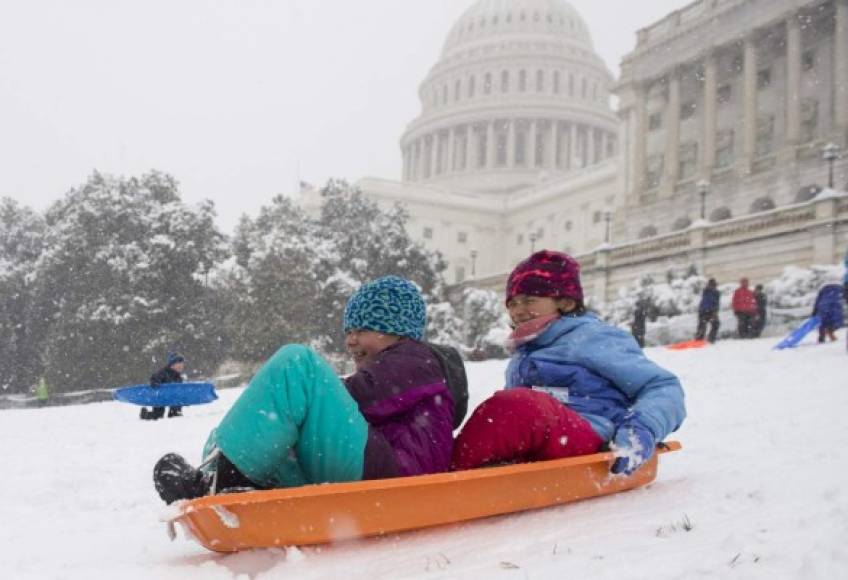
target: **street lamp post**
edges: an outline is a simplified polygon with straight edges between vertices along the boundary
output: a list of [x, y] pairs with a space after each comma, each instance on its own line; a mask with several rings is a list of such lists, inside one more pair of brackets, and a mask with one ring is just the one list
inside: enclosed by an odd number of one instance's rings
[[612, 212], [608, 210], [604, 212], [604, 218], [606, 223], [605, 236], [605, 243], [609, 244], [611, 240], [611, 228]]
[[828, 187], [833, 190], [834, 184], [834, 163], [840, 156], [840, 148], [837, 144], [830, 142], [823, 149], [823, 159], [829, 163], [829, 168]]
[[706, 217], [706, 198], [710, 188], [710, 182], [706, 180], [701, 180], [696, 184], [700, 197], [700, 219], [705, 221]]
[[528, 237], [531, 243], [531, 254], [535, 253], [535, 242], [537, 241], [538, 237], [537, 232], [533, 232], [528, 235]]
[[479, 253], [475, 250], [471, 250], [470, 254], [471, 260], [471, 275], [473, 279], [476, 275], [476, 261], [478, 254]]

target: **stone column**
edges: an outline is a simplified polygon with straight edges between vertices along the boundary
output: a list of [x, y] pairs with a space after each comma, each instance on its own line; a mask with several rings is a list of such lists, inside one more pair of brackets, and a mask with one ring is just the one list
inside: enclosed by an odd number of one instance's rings
[[679, 177], [680, 117], [681, 98], [680, 89], [680, 71], [676, 69], [669, 73], [669, 92], [667, 108], [665, 118], [666, 122], [665, 137], [665, 181], [663, 188], [667, 194], [673, 192]]
[[537, 127], [538, 121], [534, 119], [530, 119], [530, 127], [526, 145], [526, 151], [525, 158], [527, 162], [527, 168], [532, 169], [536, 168], [537, 141], [538, 129]]
[[586, 141], [587, 156], [586, 157], [587, 161], [586, 165], [592, 165], [596, 162], [595, 149], [595, 131], [594, 127], [588, 126], [586, 133], [587, 134]]
[[645, 187], [646, 155], [647, 113], [646, 100], [647, 102], [647, 87], [642, 84], [634, 84], [634, 102], [632, 114], [634, 119], [633, 140], [633, 186], [636, 193], [644, 191]]
[[507, 167], [511, 169], [515, 167], [516, 129], [516, 120], [511, 118], [508, 122], [507, 157]]
[[448, 133], [447, 162], [445, 173], [452, 173], [456, 169], [455, 156], [456, 149], [455, 146], [455, 140], [456, 136], [454, 127], [450, 127]]
[[429, 168], [429, 173], [428, 177], [431, 178], [435, 177], [437, 175], [438, 149], [438, 133], [433, 133], [430, 137], [430, 145]]
[[569, 165], [569, 168], [578, 170], [579, 166], [577, 155], [579, 146], [579, 125], [575, 123], [572, 123], [570, 129]]
[[415, 144], [418, 152], [417, 156], [416, 171], [416, 180], [420, 181], [420, 180], [424, 179], [426, 173], [425, 169], [427, 156], [426, 155], [426, 142], [424, 137], [420, 137]]
[[494, 169], [497, 164], [497, 150], [496, 127], [496, 121], [492, 121], [487, 124], [487, 136], [486, 159], [485, 161], [487, 169]]
[[841, 130], [841, 136], [848, 142], [848, 0], [836, 0], [836, 11], [835, 34], [834, 75], [836, 124]]
[[465, 155], [465, 162], [464, 171], [472, 171], [475, 167], [473, 155], [474, 153], [474, 129], [472, 124], [468, 124], [466, 130]]
[[548, 160], [547, 165], [550, 169], [557, 170], [559, 163], [558, 143], [559, 131], [559, 123], [555, 120], [550, 120], [549, 150], [547, 153]]
[[787, 69], [786, 92], [786, 146], [791, 149], [790, 154], [790, 160], [795, 158], [795, 148], [800, 144], [800, 113], [801, 91], [801, 66], [802, 36], [800, 23], [797, 14], [793, 13], [786, 22], [787, 32]]
[[700, 173], [702, 179], [709, 181], [715, 166], [717, 119], [717, 85], [718, 81], [717, 56], [713, 49], [705, 56], [704, 71], [703, 121], [701, 145], [702, 149]]
[[757, 50], [755, 38], [752, 33], [744, 40], [744, 119], [743, 156], [740, 169], [743, 174], [750, 174], [756, 155], [757, 121], [758, 117], [757, 107], [758, 101], [757, 88]]

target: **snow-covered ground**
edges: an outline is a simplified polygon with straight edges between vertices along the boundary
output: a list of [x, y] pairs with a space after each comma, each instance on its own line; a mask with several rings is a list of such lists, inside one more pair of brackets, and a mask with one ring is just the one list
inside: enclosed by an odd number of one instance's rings
[[[170, 543], [158, 518], [164, 510], [151, 484], [151, 468], [158, 457], [172, 449], [196, 461], [206, 435], [230, 405], [239, 390], [224, 391], [216, 404], [186, 409], [184, 418], [151, 422], [139, 421], [136, 408], [116, 403], [44, 409], [0, 411], [0, 447], [4, 470], [0, 480], [0, 577], [16, 580], [58, 578], [88, 579], [281, 578], [520, 578], [664, 579], [669, 578], [848, 578], [848, 426], [844, 420], [848, 403], [848, 358], [843, 330], [839, 344], [815, 345], [810, 339], [794, 351], [772, 352], [775, 340], [725, 341], [704, 350], [680, 352], [649, 348], [647, 355], [679, 374], [686, 389], [689, 419], [673, 438], [683, 442], [684, 451], [662, 457], [658, 480], [648, 488], [550, 509], [320, 549], [269, 550], [227, 555], [212, 554], [182, 536]], [[474, 405], [500, 385], [505, 361], [468, 364]]]

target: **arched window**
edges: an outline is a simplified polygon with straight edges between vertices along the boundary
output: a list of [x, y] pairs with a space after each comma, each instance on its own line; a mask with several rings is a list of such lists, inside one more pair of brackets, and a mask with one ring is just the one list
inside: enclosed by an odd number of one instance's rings
[[553, 90], [555, 94], [560, 94], [561, 84], [561, 75], [559, 71], [555, 71], [553, 77]]
[[544, 92], [544, 70], [538, 70], [536, 74], [536, 92]]
[[730, 209], [726, 207], [720, 207], [715, 209], [711, 212], [709, 217], [710, 221], [714, 222], [718, 222], [727, 220], [732, 218], [732, 213]]
[[484, 79], [484, 94], [489, 95], [492, 91], [492, 77], [491, 73], [486, 73]]
[[654, 226], [650, 225], [642, 228], [639, 233], [638, 237], [641, 239], [649, 238], [658, 235], [658, 229]]
[[518, 88], [519, 92], [525, 92], [527, 87], [527, 74], [526, 70], [519, 71], [519, 75]]
[[505, 93], [509, 92], [509, 83], [510, 75], [508, 70], [504, 70], [501, 74], [501, 93]]
[[756, 213], [763, 212], [775, 209], [776, 205], [774, 201], [770, 197], [766, 196], [755, 199], [750, 208], [750, 213]]
[[448, 85], [444, 83], [442, 90], [442, 105], [446, 105], [448, 101]]
[[569, 79], [568, 90], [569, 96], [573, 97], [574, 95], [574, 85], [575, 85], [574, 81], [574, 77], [573, 73], [569, 73]]
[[675, 220], [672, 226], [672, 231], [679, 231], [684, 230], [692, 224], [692, 220], [687, 216], [683, 216]]
[[581, 83], [581, 90], [582, 98], [585, 99], [587, 98], [587, 81], [586, 77], [583, 77]]
[[473, 75], [469, 78], [468, 87], [468, 97], [472, 99], [475, 95], [475, 88], [476, 83], [475, 78]]
[[461, 96], [461, 81], [462, 80], [458, 79], [455, 81], [454, 96], [454, 100], [456, 101], [460, 100]]
[[795, 198], [795, 203], [801, 203], [809, 201], [814, 198], [822, 191], [822, 187], [816, 184], [812, 184], [810, 185], [804, 186], [797, 191]]

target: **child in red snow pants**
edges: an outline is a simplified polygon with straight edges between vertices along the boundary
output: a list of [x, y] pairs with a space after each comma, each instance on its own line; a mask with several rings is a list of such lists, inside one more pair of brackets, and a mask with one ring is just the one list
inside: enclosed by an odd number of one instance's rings
[[603, 442], [588, 422], [577, 413], [546, 393], [525, 388], [513, 388], [498, 392], [478, 406], [455, 441], [452, 459], [452, 469], [461, 470], [477, 468], [488, 464], [507, 463], [520, 463], [591, 454], [599, 450]]

